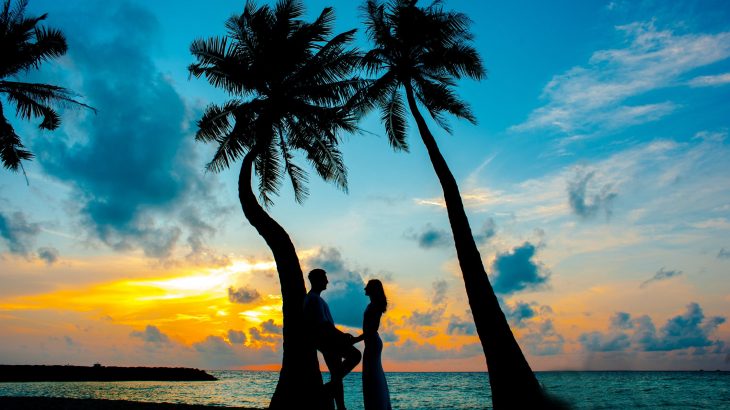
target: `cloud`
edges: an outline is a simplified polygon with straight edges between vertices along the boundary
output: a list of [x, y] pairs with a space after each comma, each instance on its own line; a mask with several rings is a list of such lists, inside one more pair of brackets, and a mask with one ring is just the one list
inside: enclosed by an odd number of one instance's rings
[[628, 335], [624, 333], [605, 335], [600, 332], [581, 333], [578, 340], [587, 351], [594, 352], [605, 352], [624, 351], [629, 347], [631, 343]]
[[209, 335], [203, 341], [199, 342], [193, 343], [193, 348], [199, 352], [204, 353], [210, 353], [218, 355], [233, 355], [234, 353], [231, 345], [226, 342], [222, 337], [213, 335]]
[[492, 282], [495, 292], [503, 294], [509, 294], [525, 290], [531, 290], [538, 289], [546, 285], [549, 278], [549, 273], [539, 264], [532, 260], [536, 252], [536, 246], [526, 241], [523, 245], [514, 248], [512, 252], [498, 253], [492, 265]]
[[612, 191], [612, 187], [609, 183], [605, 185], [589, 199], [590, 195], [587, 194], [588, 184], [594, 176], [596, 172], [583, 173], [580, 169], [574, 179], [568, 183], [568, 196], [570, 207], [575, 214], [585, 219], [593, 217], [602, 209], [605, 213], [607, 218], [612, 214], [612, 203], [618, 193]]
[[255, 289], [244, 287], [236, 289], [233, 287], [229, 287], [227, 291], [228, 291], [228, 298], [231, 303], [245, 304], [250, 303], [260, 298], [260, 293]]
[[161, 332], [156, 326], [152, 325], [147, 325], [144, 331], [134, 331], [130, 333], [131, 337], [139, 338], [140, 339], [147, 343], [155, 345], [162, 345], [169, 344], [170, 340], [168, 336]]
[[81, 113], [83, 117], [77, 125], [71, 122], [63, 126], [59, 138], [34, 139], [33, 146], [47, 174], [70, 185], [74, 192], [72, 196], [81, 214], [81, 221], [91, 235], [118, 251], [142, 249], [147, 257], [165, 259], [170, 258], [183, 233], [175, 217], [175, 210], [209, 190], [210, 183], [204, 183], [194, 146], [191, 129], [193, 116], [166, 76], [156, 68], [152, 59], [154, 39], [158, 33], [158, 22], [152, 14], [136, 5], [125, 2], [106, 8], [99, 7], [98, 26], [106, 27], [104, 36], [96, 36], [89, 25], [69, 24], [65, 30], [69, 43], [68, 55], [83, 83], [75, 88], [97, 110], [97, 114]]
[[333, 317], [336, 323], [353, 327], [361, 327], [365, 308], [370, 301], [364, 293], [365, 283], [361, 274], [348, 268], [339, 250], [335, 248], [321, 248], [321, 249], [307, 261], [307, 265], [313, 268], [320, 267], [326, 271], [329, 281], [328, 288], [322, 294], [323, 299], [327, 302]]
[[475, 241], [479, 244], [485, 244], [496, 235], [496, 223], [493, 218], [489, 217], [483, 224], [479, 230], [474, 236]]
[[730, 251], [725, 249], [726, 248], [722, 248], [717, 255], [717, 258], [720, 259], [730, 259]]
[[483, 359], [483, 351], [481, 345], [476, 343], [464, 345], [459, 348], [453, 349], [442, 349], [428, 342], [422, 344], [416, 342], [411, 339], [407, 339], [401, 345], [394, 345], [384, 351], [384, 354], [391, 359], [401, 361], [419, 361], [444, 359], [467, 358], [481, 355]]
[[451, 232], [436, 228], [430, 224], [427, 224], [422, 228], [420, 233], [407, 232], [403, 235], [408, 239], [415, 240], [418, 244], [418, 246], [424, 249], [443, 248], [452, 246], [453, 240]]
[[30, 258], [35, 239], [41, 231], [39, 223], [32, 223], [27, 220], [25, 214], [21, 212], [14, 212], [11, 216], [0, 211], [0, 236], [8, 246], [10, 253]]
[[504, 303], [503, 305], [503, 312], [512, 325], [518, 328], [522, 328], [525, 327], [525, 321], [536, 317], [537, 313], [529, 303], [519, 301], [511, 305]]
[[229, 329], [227, 333], [227, 335], [228, 339], [231, 344], [243, 344], [246, 342], [247, 338], [245, 333], [244, 332], [231, 329]]
[[263, 322], [257, 327], [253, 327], [249, 328], [250, 342], [259, 343], [272, 346], [278, 346], [282, 339], [283, 329], [281, 325], [275, 324], [272, 318]]
[[261, 329], [266, 333], [271, 334], [273, 334], [282, 335], [283, 331], [282, 326], [274, 323], [273, 319], [270, 319], [260, 324]]
[[723, 317], [717, 317], [705, 318], [703, 311], [698, 303], [690, 303], [686, 308], [687, 310], [681, 315], [676, 316], [668, 320], [666, 324], [662, 327], [656, 337], [652, 337], [651, 332], [652, 326], [646, 326], [646, 334], [642, 341], [643, 349], [649, 351], [661, 351], [676, 350], [691, 347], [705, 347], [710, 346], [714, 343], [709, 339], [709, 335], [721, 324], [727, 320]]
[[716, 316], [707, 318], [699, 304], [695, 303], [690, 303], [683, 314], [670, 318], [658, 331], [651, 318], [647, 315], [642, 315], [632, 319], [629, 313], [620, 312], [613, 316], [611, 320], [612, 331], [608, 333], [594, 332], [585, 333], [580, 336], [579, 340], [586, 350], [595, 352], [618, 351], [632, 349], [640, 351], [675, 351], [693, 348], [695, 356], [707, 353], [706, 348], [720, 345], [722, 341], [710, 339], [710, 335], [722, 324], [726, 321], [726, 317]]
[[[593, 132], [602, 129], [613, 129], [656, 120], [674, 111], [678, 106], [670, 101], [665, 101], [640, 105], [630, 105], [630, 98], [656, 90], [676, 85], [683, 75], [693, 70], [725, 59], [730, 57], [730, 33], [726, 32], [715, 34], [679, 34], [671, 30], [659, 30], [652, 21], [634, 23], [615, 27], [626, 37], [628, 46], [621, 48], [595, 51], [586, 66], [572, 68], [562, 74], [555, 76], [544, 88], [542, 98], [547, 101], [545, 105], [534, 110], [523, 123], [512, 127], [512, 131], [524, 131], [541, 129], [552, 129], [565, 133]], [[696, 80], [695, 84], [724, 81], [724, 76]]]
[[653, 277], [643, 282], [640, 286], [640, 288], [645, 288], [650, 284], [655, 282], [669, 279], [676, 276], [682, 275], [683, 272], [678, 270], [667, 270], [663, 267], [658, 270]]
[[51, 247], [42, 247], [37, 250], [38, 257], [49, 265], [51, 265], [58, 261], [60, 255], [58, 249]]
[[410, 315], [405, 318], [405, 323], [415, 327], [424, 327], [433, 326], [442, 320], [445, 309], [441, 307], [424, 311], [414, 310]]
[[267, 364], [280, 363], [281, 359], [281, 351], [278, 345], [266, 346], [258, 345], [254, 348], [243, 346], [234, 346], [230, 343], [239, 344], [230, 340], [230, 330], [229, 332], [230, 344], [222, 337], [218, 335], [209, 335], [203, 340], [192, 344], [194, 351], [200, 354], [205, 363], [212, 368], [235, 368], [242, 365], [259, 364]]
[[[192, 205], [183, 209], [180, 213], [180, 222], [188, 228], [188, 235], [186, 240], [191, 250], [185, 257], [187, 262], [195, 265], [214, 266], [226, 266], [231, 263], [230, 259], [225, 255], [219, 255], [205, 243], [206, 239], [215, 235], [216, 229], [204, 220], [200, 215], [200, 210]], [[232, 209], [221, 207], [216, 207], [214, 213], [219, 218], [230, 215]]]
[[449, 320], [447, 327], [447, 334], [452, 335], [476, 335], [476, 329], [475, 325], [472, 320], [459, 318], [459, 317], [452, 315]]
[[547, 356], [559, 354], [563, 352], [564, 341], [564, 337], [556, 331], [551, 319], [547, 319], [538, 326], [537, 330], [527, 332], [521, 337], [520, 342], [526, 347], [527, 351], [534, 355], [543, 356]]
[[692, 87], [696, 87], [719, 86], [724, 85], [730, 83], [730, 73], [724, 73], [722, 74], [715, 75], [699, 76], [694, 78], [687, 83]]
[[448, 289], [448, 282], [442, 279], [443, 280], [438, 280], [432, 283], [432, 289], [433, 291], [431, 301], [432, 305], [438, 305], [444, 303]]
[[631, 314], [624, 312], [618, 312], [613, 316], [611, 317], [610, 322], [610, 326], [613, 328], [622, 330], [627, 329], [633, 328], [633, 324], [631, 321]]

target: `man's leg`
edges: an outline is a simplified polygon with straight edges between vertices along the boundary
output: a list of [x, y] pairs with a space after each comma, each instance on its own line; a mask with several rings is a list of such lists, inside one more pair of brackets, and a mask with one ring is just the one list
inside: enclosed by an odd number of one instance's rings
[[338, 410], [345, 410], [344, 395], [343, 378], [345, 374], [341, 354], [336, 351], [328, 351], [326, 352], [322, 352], [324, 359], [330, 373], [330, 380], [329, 384]]

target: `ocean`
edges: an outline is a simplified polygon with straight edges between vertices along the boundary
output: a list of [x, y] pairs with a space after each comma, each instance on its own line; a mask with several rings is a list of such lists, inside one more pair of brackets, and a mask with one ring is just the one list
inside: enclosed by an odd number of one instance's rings
[[[692, 409], [730, 409], [730, 372], [537, 372], [536, 376], [549, 393], [568, 401], [577, 409], [616, 409], [657, 408]], [[220, 379], [214, 382], [106, 382], [0, 383], [0, 396], [34, 396], [117, 399], [152, 402], [165, 402], [229, 406], [243, 406], [265, 408], [275, 387], [278, 376], [278, 372], [240, 371], [208, 371]], [[422, 373], [392, 372], [387, 374], [393, 409], [433, 410], [446, 409], [491, 409], [490, 392], [486, 373]], [[346, 406], [352, 410], [363, 409], [360, 373], [353, 373], [345, 379]]]

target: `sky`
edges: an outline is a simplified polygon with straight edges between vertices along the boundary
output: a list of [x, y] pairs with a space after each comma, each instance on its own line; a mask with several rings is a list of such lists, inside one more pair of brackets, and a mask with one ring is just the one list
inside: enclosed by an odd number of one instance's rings
[[[730, 370], [730, 144], [730, 8], [725, 1], [656, 1], [510, 2], [450, 0], [444, 7], [466, 13], [489, 76], [484, 81], [460, 81], [456, 91], [474, 110], [478, 125], [452, 119], [452, 135], [430, 123], [436, 139], [458, 182], [474, 234], [491, 281], [524, 353], [534, 370]], [[18, 79], [68, 86], [97, 111], [61, 109], [63, 125], [54, 132], [37, 130], [38, 121], [20, 122], [9, 108], [4, 112], [36, 158], [24, 164], [28, 177], [0, 169], [0, 364], [148, 365], [189, 366], [211, 369], [278, 369], [281, 356], [281, 297], [272, 254], [243, 215], [237, 197], [238, 166], [218, 174], [204, 172], [214, 147], [194, 142], [197, 121], [208, 104], [225, 102], [228, 96], [202, 79], [188, 78], [191, 41], [224, 34], [224, 20], [242, 11], [243, 1], [145, 1], [31, 0], [27, 15], [49, 14], [45, 24], [62, 30], [68, 38], [69, 53]], [[310, 197], [300, 206], [286, 184], [269, 212], [291, 235], [305, 271], [320, 266], [329, 272], [330, 286], [323, 294], [340, 328], [358, 335], [367, 298], [363, 286], [372, 277], [383, 280], [390, 304], [380, 328], [385, 371], [485, 371], [486, 365], [468, 307], [439, 184], [413, 124], [409, 128], [410, 153], [392, 152], [377, 114], [362, 119], [362, 133], [346, 136], [341, 147], [348, 170], [348, 193], [309, 174]], [[305, 1], [309, 21], [328, 5], [335, 6], [337, 32], [358, 28], [356, 46], [368, 49], [357, 3]]]

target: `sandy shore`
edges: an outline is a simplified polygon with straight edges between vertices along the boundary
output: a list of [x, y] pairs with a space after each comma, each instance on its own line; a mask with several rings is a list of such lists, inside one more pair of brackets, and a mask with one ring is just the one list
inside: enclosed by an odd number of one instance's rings
[[215, 410], [227, 409], [250, 410], [259, 410], [261, 409], [238, 407], [224, 407], [180, 404], [166, 403], [148, 403], [123, 400], [85, 399], [56, 398], [40, 397], [0, 397], [0, 409], [7, 410], [90, 410], [98, 409], [121, 410], [141, 409], [144, 410]]

